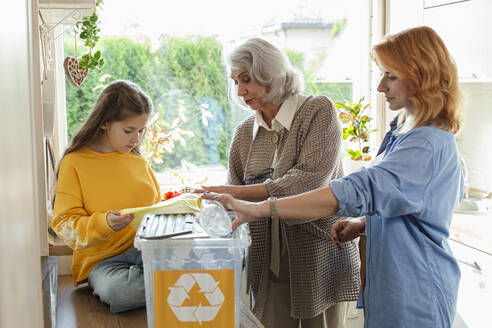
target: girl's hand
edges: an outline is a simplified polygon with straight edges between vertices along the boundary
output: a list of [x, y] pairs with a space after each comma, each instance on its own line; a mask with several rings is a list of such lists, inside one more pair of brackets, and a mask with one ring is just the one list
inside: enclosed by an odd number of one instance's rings
[[[228, 194], [220, 194], [207, 192], [201, 195], [202, 199], [215, 200], [219, 202], [223, 205], [226, 210], [231, 210], [236, 212], [237, 216], [232, 225], [233, 232], [238, 227], [244, 223], [253, 221], [259, 218], [264, 217], [270, 214], [262, 212], [262, 207], [265, 207], [264, 204], [244, 201], [235, 199], [235, 198]], [[267, 203], [266, 206], [269, 206]]]
[[357, 219], [353, 220], [349, 219], [344, 219], [346, 220], [341, 220], [334, 223], [331, 228], [330, 232], [333, 244], [339, 249], [343, 249], [342, 243], [350, 241], [358, 237], [362, 233], [364, 232], [365, 226], [365, 220]]
[[119, 211], [111, 211], [107, 214], [106, 218], [109, 225], [114, 231], [120, 231], [127, 227], [134, 218], [135, 217], [133, 213], [126, 214], [121, 216]]

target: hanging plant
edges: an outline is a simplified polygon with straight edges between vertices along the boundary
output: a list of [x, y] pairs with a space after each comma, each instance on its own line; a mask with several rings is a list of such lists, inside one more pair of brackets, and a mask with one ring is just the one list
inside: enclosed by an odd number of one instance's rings
[[100, 50], [93, 52], [96, 45], [100, 38], [99, 34], [100, 30], [99, 25], [99, 17], [97, 13], [97, 8], [102, 4], [102, 0], [96, 0], [95, 5], [94, 11], [92, 15], [84, 18], [76, 23], [76, 27], [79, 33], [80, 39], [84, 40], [84, 44], [90, 51], [82, 56], [82, 58], [79, 62], [80, 67], [89, 69], [93, 68], [100, 72], [104, 64], [104, 60], [101, 56]]
[[[102, 4], [102, 0], [96, 0], [94, 10], [92, 15], [84, 18], [76, 23], [75, 34], [75, 57], [71, 56], [66, 57], [64, 61], [64, 66], [65, 74], [68, 80], [74, 87], [78, 88], [83, 84], [86, 79], [90, 69], [93, 68], [100, 72], [103, 65], [104, 65], [104, 61], [99, 50], [94, 52], [93, 51], [100, 38], [98, 34], [100, 33], [99, 22], [99, 18], [97, 14], [97, 7]], [[84, 40], [84, 44], [89, 50], [89, 52], [83, 55], [81, 59], [77, 58], [77, 33], [79, 37]]]

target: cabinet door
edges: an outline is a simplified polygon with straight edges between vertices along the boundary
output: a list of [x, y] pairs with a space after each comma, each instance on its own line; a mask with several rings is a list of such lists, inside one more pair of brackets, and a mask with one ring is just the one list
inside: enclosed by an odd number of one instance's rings
[[457, 311], [465, 325], [459, 327], [478, 328], [485, 327], [490, 324], [490, 317], [492, 294], [492, 256], [488, 254], [465, 245], [449, 240], [450, 246], [459, 264], [461, 272], [461, 277], [457, 305]]

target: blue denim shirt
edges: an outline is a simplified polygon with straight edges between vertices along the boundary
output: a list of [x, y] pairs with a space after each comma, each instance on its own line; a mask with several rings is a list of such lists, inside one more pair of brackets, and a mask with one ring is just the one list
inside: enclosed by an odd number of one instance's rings
[[455, 313], [460, 271], [447, 242], [452, 212], [461, 200], [463, 193], [463, 178], [456, 144], [453, 134], [434, 127], [427, 126], [414, 129], [404, 135], [391, 135], [382, 161], [370, 168], [363, 168], [345, 177], [331, 182], [331, 187], [340, 204], [337, 215], [355, 217], [366, 216], [366, 284], [364, 293], [366, 302], [365, 327], [373, 328], [396, 327], [451, 327]]

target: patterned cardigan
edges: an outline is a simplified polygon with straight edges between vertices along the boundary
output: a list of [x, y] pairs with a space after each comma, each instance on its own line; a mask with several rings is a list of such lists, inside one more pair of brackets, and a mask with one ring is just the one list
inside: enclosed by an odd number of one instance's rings
[[[275, 132], [260, 128], [253, 141], [253, 127], [256, 115], [251, 115], [237, 126], [230, 149], [228, 183], [235, 185], [243, 184], [244, 177], [250, 174], [257, 174], [270, 167], [277, 146], [277, 158], [272, 178], [263, 182], [270, 196], [281, 197], [302, 193], [327, 185], [330, 180], [343, 176], [340, 154], [341, 138], [341, 129], [332, 103], [326, 96], [310, 96], [295, 113], [290, 130], [284, 128], [274, 137]], [[356, 300], [360, 284], [359, 261], [356, 243], [352, 241], [346, 244], [343, 250], [336, 249], [330, 241], [329, 230], [332, 224], [342, 218], [334, 216], [308, 221], [294, 220], [280, 220], [285, 233], [289, 262], [291, 293], [291, 316], [295, 318], [311, 318], [321, 313], [336, 302]], [[271, 243], [270, 220], [264, 219], [249, 224], [252, 241], [249, 253], [249, 279], [255, 299], [254, 313], [258, 318], [262, 318], [268, 293]]]

